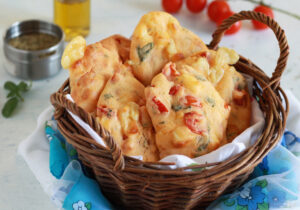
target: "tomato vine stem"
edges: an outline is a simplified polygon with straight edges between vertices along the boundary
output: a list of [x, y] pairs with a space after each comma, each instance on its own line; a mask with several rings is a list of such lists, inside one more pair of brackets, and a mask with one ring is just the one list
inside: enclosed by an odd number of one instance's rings
[[[273, 5], [267, 4], [263, 1], [265, 0], [258, 0], [260, 1], [254, 0], [242, 0], [245, 1], [255, 4], [266, 6], [270, 8], [275, 11], [277, 11], [284, 14], [292, 17], [298, 19], [296, 20], [300, 20], [300, 15], [293, 13], [290, 12], [280, 8], [272, 6]], [[229, 1], [238, 1], [236, 0], [226, 0]]]

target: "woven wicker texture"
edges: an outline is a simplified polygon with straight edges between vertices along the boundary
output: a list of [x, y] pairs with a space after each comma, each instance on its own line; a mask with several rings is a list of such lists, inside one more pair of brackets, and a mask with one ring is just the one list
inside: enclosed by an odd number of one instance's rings
[[[284, 131], [288, 109], [288, 102], [285, 94], [279, 85], [280, 78], [286, 65], [289, 49], [284, 32], [274, 20], [263, 14], [250, 11], [242, 11], [225, 20], [213, 34], [213, 39], [209, 45], [210, 49], [216, 49], [225, 31], [236, 21], [254, 19], [266, 24], [274, 31], [280, 47], [280, 56], [275, 70], [271, 78], [249, 60], [241, 56], [235, 67], [238, 71], [254, 77], [253, 90], [253, 96], [257, 99], [264, 114], [266, 123], [262, 133], [254, 145], [241, 153], [225, 161], [217, 163], [180, 168], [173, 170], [156, 169], [155, 165], [169, 165], [173, 163], [155, 163], [145, 162], [123, 155], [120, 149], [108, 132], [97, 122], [96, 118], [65, 98], [65, 94], [70, 93], [69, 81], [65, 82], [59, 90], [51, 96], [51, 101], [55, 109], [55, 118], [58, 122], [59, 129], [66, 138], [68, 142], [76, 148], [80, 159], [87, 167], [91, 169], [103, 192], [113, 203], [120, 206], [124, 209], [200, 209], [205, 207], [223, 193], [232, 191], [241, 185], [248, 177], [256, 166], [279, 141]], [[78, 116], [95, 130], [103, 139], [107, 147], [97, 144], [73, 119], [67, 110]], [[214, 166], [209, 169], [199, 170], [185, 170], [189, 169], [201, 169], [208, 166]], [[282, 106], [285, 101], [286, 107]]]

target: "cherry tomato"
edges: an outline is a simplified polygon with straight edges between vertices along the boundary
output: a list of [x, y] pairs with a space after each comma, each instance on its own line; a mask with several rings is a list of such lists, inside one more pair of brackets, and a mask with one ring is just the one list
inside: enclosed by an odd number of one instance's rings
[[[241, 21], [237, 21], [239, 22], [235, 22], [228, 30], [226, 30], [225, 34], [227, 35], [231, 35], [237, 33], [240, 29], [242, 25]], [[230, 11], [224, 16], [224, 20], [225, 19], [233, 15], [235, 13], [231, 11]], [[218, 22], [217, 25], [220, 25], [221, 24], [223, 20], [222, 20]]]
[[153, 103], [154, 102], [158, 109], [160, 113], [167, 112], [168, 112], [168, 110], [166, 106], [158, 99], [157, 98], [155, 95], [152, 99]]
[[177, 13], [180, 9], [182, 6], [183, 0], [162, 0], [162, 6], [165, 11], [171, 13]]
[[181, 86], [179, 85], [175, 85], [170, 89], [169, 94], [172, 95], [176, 95], [176, 94], [179, 90]]
[[[274, 15], [272, 9], [268, 7], [260, 5], [260, 6], [255, 7], [254, 11], [256, 12], [260, 12], [266, 14], [266, 15], [271, 17], [274, 18]], [[255, 29], [260, 30], [262, 30], [268, 28], [268, 26], [258, 21], [254, 20], [252, 20], [252, 23]]]
[[186, 0], [186, 5], [189, 11], [193, 13], [198, 13], [202, 11], [205, 7], [206, 6], [207, 0]]
[[230, 11], [230, 7], [226, 1], [222, 0], [217, 0], [210, 3], [207, 10], [209, 18], [213, 21], [217, 23], [223, 20], [225, 15]]
[[185, 101], [186, 99], [185, 105], [188, 106], [200, 107], [201, 108], [203, 106], [201, 102], [196, 98], [193, 96], [187, 95], [189, 96], [185, 96]]
[[205, 132], [205, 124], [203, 122], [203, 116], [195, 112], [189, 112], [184, 114], [184, 124], [194, 133], [201, 135]]

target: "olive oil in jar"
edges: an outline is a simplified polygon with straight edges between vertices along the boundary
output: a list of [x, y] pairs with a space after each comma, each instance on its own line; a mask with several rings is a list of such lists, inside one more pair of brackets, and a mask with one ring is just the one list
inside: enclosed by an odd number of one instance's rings
[[90, 28], [90, 0], [54, 0], [54, 22], [60, 26], [63, 30], [65, 34], [65, 41], [69, 41], [73, 38], [79, 35], [83, 36], [87, 36], [89, 34]]

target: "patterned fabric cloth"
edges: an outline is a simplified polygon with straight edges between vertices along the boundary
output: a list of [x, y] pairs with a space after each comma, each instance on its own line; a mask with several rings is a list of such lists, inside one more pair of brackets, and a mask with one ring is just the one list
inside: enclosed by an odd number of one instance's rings
[[62, 176], [65, 169], [69, 163], [71, 159], [77, 159], [77, 153], [75, 149], [69, 144], [66, 144], [66, 140], [65, 139], [60, 133], [57, 129], [57, 125], [55, 121], [53, 120], [49, 120], [51, 121], [46, 121], [45, 127], [45, 131], [47, 139], [48, 139], [51, 153], [49, 158], [50, 170], [50, 171], [54, 177], [55, 176], [58, 180]]
[[96, 181], [87, 177], [83, 172], [82, 164], [78, 160], [77, 152], [71, 145], [67, 143], [65, 139], [58, 130], [56, 121], [52, 120], [46, 122], [45, 129], [45, 133], [50, 145], [49, 162], [50, 171], [54, 177], [58, 179], [53, 188], [52, 200], [59, 206], [61, 206], [65, 209], [70, 210], [101, 210], [108, 210], [113, 209], [111, 205], [103, 195]]
[[[256, 168], [249, 178], [247, 182], [237, 190], [230, 194], [222, 196], [208, 207], [208, 210], [222, 210], [255, 210], [282, 209], [286, 208], [291, 209], [300, 209], [300, 139], [291, 132], [287, 131], [284, 135], [280, 144], [270, 152]], [[57, 129], [56, 122], [52, 121], [47, 121], [45, 129], [46, 135], [50, 143], [50, 171], [55, 177], [59, 179], [55, 188], [56, 193], [52, 197], [53, 200], [62, 202], [65, 209], [83, 210], [98, 209], [113, 209], [112, 205], [108, 202], [101, 192], [95, 180], [89, 178], [83, 173], [82, 166], [77, 159], [77, 154], [74, 148], [69, 144], [64, 139]]]
[[222, 196], [210, 205], [209, 210], [213, 209], [232, 210], [250, 210], [287, 209], [300, 209], [300, 143], [300, 139], [288, 130], [284, 135], [280, 144], [270, 152], [254, 170], [249, 179], [243, 186], [231, 194]]

